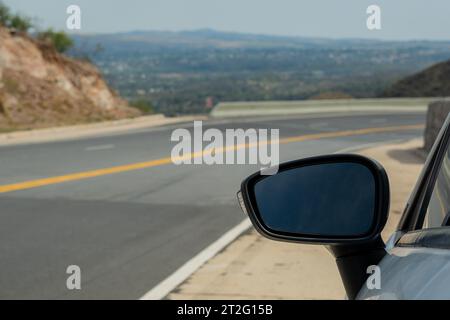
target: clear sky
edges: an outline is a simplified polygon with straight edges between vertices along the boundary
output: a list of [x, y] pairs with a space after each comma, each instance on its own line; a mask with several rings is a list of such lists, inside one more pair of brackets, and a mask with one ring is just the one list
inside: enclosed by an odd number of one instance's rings
[[[82, 33], [103, 33], [138, 30], [190, 30], [204, 28], [209, 28], [218, 30], [265, 34], [341, 38], [420, 39], [441, 39], [450, 40], [450, 0], [273, 0], [68, 0], [2, 0], [14, 10], [37, 18], [42, 27], [51, 26], [58, 29], [65, 29], [66, 11], [67, 5], [78, 4], [82, 11]], [[369, 31], [366, 26], [366, 7], [374, 3], [381, 7], [382, 30]]]

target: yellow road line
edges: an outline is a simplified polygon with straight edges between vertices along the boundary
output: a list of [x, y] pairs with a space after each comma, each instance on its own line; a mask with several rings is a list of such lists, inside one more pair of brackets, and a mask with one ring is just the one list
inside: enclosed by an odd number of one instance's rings
[[[28, 189], [66, 182], [79, 180], [108, 175], [124, 172], [148, 168], [171, 164], [173, 160], [169, 157], [149, 161], [117, 166], [58, 176], [39, 179], [4, 185], [0, 185], [0, 193], [4, 193]], [[371, 128], [333, 132], [310, 134], [279, 139], [279, 143], [283, 144], [328, 138], [343, 137], [347, 136], [360, 135], [375, 133], [391, 132], [409, 130], [420, 129], [424, 127], [423, 125], [406, 125], [404, 126], [396, 126], [376, 128]], [[255, 147], [257, 144], [242, 144], [233, 146], [227, 146], [222, 149], [225, 151], [231, 151], [246, 148]], [[193, 159], [203, 156], [202, 152], [197, 152], [186, 155], [177, 159]], [[216, 152], [220, 152], [218, 149]]]

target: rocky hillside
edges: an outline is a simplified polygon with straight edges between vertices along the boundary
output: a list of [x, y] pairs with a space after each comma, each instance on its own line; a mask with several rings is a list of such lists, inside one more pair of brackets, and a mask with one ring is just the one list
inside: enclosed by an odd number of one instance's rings
[[91, 63], [75, 60], [58, 53], [50, 44], [36, 40], [25, 34], [12, 32], [8, 29], [0, 27], [0, 130], [24, 129], [28, 128], [45, 127], [94, 121], [118, 119], [128, 117], [138, 116], [140, 112], [136, 109], [129, 107], [127, 103], [108, 87], [97, 69]]
[[418, 73], [405, 78], [397, 82], [384, 93], [383, 96], [390, 97], [439, 97], [450, 96], [450, 60], [448, 61], [436, 64]]

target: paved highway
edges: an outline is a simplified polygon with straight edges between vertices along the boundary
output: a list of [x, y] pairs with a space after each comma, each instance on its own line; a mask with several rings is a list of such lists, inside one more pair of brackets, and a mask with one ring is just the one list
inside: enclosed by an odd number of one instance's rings
[[[174, 143], [170, 142], [171, 132], [178, 127], [192, 128], [192, 124], [181, 125], [146, 129], [131, 132], [56, 142], [0, 147], [0, 299], [7, 299], [81, 299], [113, 299], [137, 299], [163, 280], [183, 264], [245, 218], [234, 199], [241, 180], [259, 167], [242, 165], [176, 165], [151, 160], [169, 158]], [[325, 115], [282, 118], [205, 122], [203, 127], [228, 128], [279, 128], [281, 138], [306, 136], [305, 138], [287, 140], [279, 147], [282, 161], [397, 140], [404, 140], [421, 136], [423, 129], [410, 126], [424, 124], [425, 114], [365, 115]], [[70, 291], [66, 287], [66, 268], [70, 265], [77, 265], [81, 267], [82, 289]], [[57, 176], [67, 176], [66, 182], [58, 183]], [[149, 164], [140, 169], [132, 165], [143, 162]], [[98, 171], [106, 168], [117, 168], [111, 171]], [[360, 129], [389, 128], [365, 131]]]

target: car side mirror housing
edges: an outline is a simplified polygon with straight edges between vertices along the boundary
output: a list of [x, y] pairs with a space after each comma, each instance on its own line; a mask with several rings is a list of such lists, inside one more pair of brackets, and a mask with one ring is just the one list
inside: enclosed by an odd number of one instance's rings
[[243, 181], [238, 196], [241, 206], [247, 213], [256, 229], [265, 236], [272, 239], [304, 243], [336, 245], [364, 243], [378, 238], [387, 221], [389, 208], [389, 183], [387, 175], [382, 166], [375, 161], [359, 155], [329, 155], [304, 159], [281, 164], [277, 173], [269, 176], [257, 172]]

